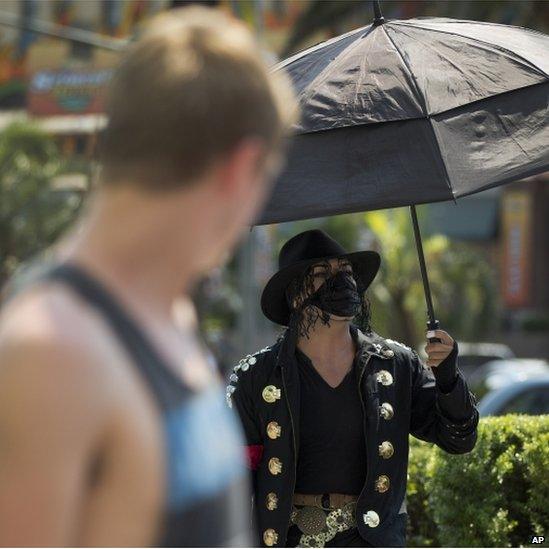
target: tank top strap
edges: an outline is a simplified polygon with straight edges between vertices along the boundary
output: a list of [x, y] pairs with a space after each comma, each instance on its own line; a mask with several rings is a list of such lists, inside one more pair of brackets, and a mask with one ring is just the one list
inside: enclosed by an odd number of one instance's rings
[[40, 279], [60, 282], [66, 285], [88, 304], [95, 308], [107, 322], [131, 358], [131, 361], [152, 391], [161, 409], [166, 410], [178, 405], [184, 397], [193, 393], [171, 370], [143, 331], [124, 309], [118, 301], [103, 284], [80, 267], [69, 263], [61, 263], [51, 267], [41, 274]]

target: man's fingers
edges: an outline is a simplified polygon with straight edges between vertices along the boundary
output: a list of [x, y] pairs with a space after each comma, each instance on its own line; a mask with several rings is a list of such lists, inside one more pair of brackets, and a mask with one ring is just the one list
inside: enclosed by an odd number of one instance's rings
[[429, 332], [429, 336], [437, 338], [441, 341], [437, 342], [428, 342], [424, 348], [427, 355], [428, 355], [426, 363], [428, 367], [436, 367], [446, 359], [453, 350], [454, 342], [453, 338], [448, 333], [443, 330], [435, 330]]
[[425, 347], [425, 349], [433, 350], [444, 349], [452, 349], [454, 345], [451, 345], [443, 343], [427, 343]]
[[454, 346], [438, 343], [429, 343], [424, 347], [425, 353], [430, 354], [438, 352], [445, 352], [447, 353], [452, 351], [453, 347]]
[[442, 359], [446, 358], [449, 354], [449, 352], [438, 352], [434, 353], [429, 353], [428, 356], [429, 359]]

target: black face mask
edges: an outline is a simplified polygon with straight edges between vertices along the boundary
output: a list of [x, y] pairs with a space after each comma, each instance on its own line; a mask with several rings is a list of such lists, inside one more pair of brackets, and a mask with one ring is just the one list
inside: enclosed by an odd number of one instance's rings
[[336, 274], [328, 278], [309, 299], [309, 303], [316, 306], [324, 312], [338, 316], [350, 318], [356, 316], [360, 310], [361, 304], [361, 300], [351, 273], [339, 270]]

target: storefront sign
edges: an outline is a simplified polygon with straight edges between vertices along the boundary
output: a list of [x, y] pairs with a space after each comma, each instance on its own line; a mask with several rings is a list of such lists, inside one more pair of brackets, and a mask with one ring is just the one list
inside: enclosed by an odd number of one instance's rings
[[82, 114], [95, 114], [104, 112], [104, 105], [105, 93], [113, 73], [113, 69], [98, 69], [85, 71], [69, 70], [43, 70], [35, 73], [31, 78], [28, 91], [27, 106], [29, 112], [35, 115]]
[[530, 301], [532, 266], [532, 199], [531, 194], [525, 191], [512, 191], [504, 194], [503, 199], [502, 224], [503, 228], [502, 241], [503, 246], [502, 263], [502, 284], [503, 298], [507, 307], [516, 308], [528, 306]]

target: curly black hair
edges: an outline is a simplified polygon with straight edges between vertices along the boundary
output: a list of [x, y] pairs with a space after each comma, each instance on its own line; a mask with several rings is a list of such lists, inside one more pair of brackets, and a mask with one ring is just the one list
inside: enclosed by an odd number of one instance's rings
[[[330, 325], [330, 314], [310, 305], [309, 297], [315, 292], [314, 279], [314, 268], [320, 264], [318, 263], [308, 268], [304, 273], [291, 281], [286, 290], [286, 297], [291, 313], [288, 329], [296, 332], [296, 336], [309, 338], [311, 329], [319, 322], [325, 325]], [[354, 324], [362, 331], [368, 334], [372, 332], [371, 323], [371, 305], [366, 293], [366, 288], [359, 279], [354, 278], [361, 301], [360, 311], [354, 319]], [[327, 280], [335, 274], [334, 269], [328, 261], [320, 262], [325, 270]], [[344, 262], [339, 260], [339, 269]]]

